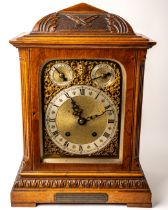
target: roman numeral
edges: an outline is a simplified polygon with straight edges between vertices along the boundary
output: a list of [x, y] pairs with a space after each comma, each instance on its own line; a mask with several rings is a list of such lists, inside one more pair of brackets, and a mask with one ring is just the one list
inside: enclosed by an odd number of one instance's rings
[[60, 107], [57, 105], [52, 103], [52, 105], [58, 108]]
[[69, 146], [69, 142], [67, 141], [66, 142], [65, 140], [64, 147], [68, 147]]
[[109, 138], [110, 134], [106, 132], [103, 134], [104, 137]]
[[94, 144], [98, 149], [98, 146], [95, 142]]
[[79, 150], [82, 154], [83, 149], [81, 145], [79, 145]]
[[109, 112], [115, 113], [115, 111], [113, 110], [105, 110]]
[[114, 123], [114, 120], [112, 119], [108, 119], [108, 123]]
[[83, 95], [85, 95], [85, 89], [83, 88], [80, 89], [80, 94]]
[[68, 98], [71, 98], [67, 92], [65, 92], [65, 96]]
[[59, 134], [60, 133], [56, 130], [57, 131], [52, 132], [53, 136], [58, 136]]
[[55, 122], [55, 118], [53, 119], [49, 119], [49, 122]]
[[95, 98], [96, 100], [98, 97], [101, 92], [102, 91], [100, 91]]
[[109, 105], [107, 106], [105, 106], [105, 108], [106, 110], [112, 106]]

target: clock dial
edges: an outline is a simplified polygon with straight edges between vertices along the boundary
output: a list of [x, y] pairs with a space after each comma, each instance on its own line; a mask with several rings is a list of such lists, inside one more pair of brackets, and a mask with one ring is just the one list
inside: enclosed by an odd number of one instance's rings
[[95, 66], [91, 73], [91, 77], [93, 82], [98, 86], [104, 86], [109, 85], [114, 81], [115, 75], [114, 69], [108, 64], [99, 64]]
[[[122, 87], [121, 66], [116, 62], [111, 60], [75, 59], [68, 59], [66, 60], [51, 60], [44, 65], [42, 76], [42, 85], [43, 96], [42, 107], [44, 115], [43, 120], [45, 126], [43, 129], [43, 150], [45, 158], [70, 158], [82, 155], [82, 158], [91, 158], [111, 158], [118, 159], [120, 154], [122, 139], [120, 142], [121, 130], [121, 105]], [[61, 63], [66, 70], [64, 75], [69, 80], [64, 82], [65, 78], [53, 83], [51, 79], [51, 70], [56, 71], [54, 67], [58, 67]], [[107, 78], [102, 78], [92, 79], [99, 76], [103, 77], [102, 74], [107, 74]], [[69, 77], [66, 72], [71, 72]], [[100, 69], [102, 73], [98, 75]], [[54, 73], [58, 76], [58, 71]]]
[[57, 63], [53, 65], [50, 70], [49, 75], [51, 81], [55, 84], [60, 86], [67, 85], [72, 81], [73, 77], [73, 72], [70, 66], [64, 63]]
[[46, 115], [46, 126], [48, 134], [53, 142], [60, 148], [65, 151], [74, 154], [91, 154], [102, 149], [104, 147], [109, 143], [115, 134], [118, 124], [118, 113], [116, 107], [112, 101], [105, 93], [98, 89], [90, 86], [78, 86], [74, 86], [64, 90], [52, 98], [47, 108]]

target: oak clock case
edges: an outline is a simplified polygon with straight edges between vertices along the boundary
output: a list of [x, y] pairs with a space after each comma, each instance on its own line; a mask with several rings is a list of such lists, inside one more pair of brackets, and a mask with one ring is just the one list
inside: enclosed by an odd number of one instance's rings
[[125, 204], [129, 206], [152, 207], [151, 192], [139, 161], [139, 152], [144, 69], [147, 50], [157, 43], [141, 35], [136, 34], [128, 22], [116, 15], [104, 11], [87, 4], [82, 3], [48, 15], [39, 20], [35, 25], [30, 33], [26, 33], [11, 40], [9, 42], [19, 49], [19, 53], [21, 73], [23, 129], [24, 156], [11, 192], [11, 206], [35, 206], [41, 203], [112, 203]]

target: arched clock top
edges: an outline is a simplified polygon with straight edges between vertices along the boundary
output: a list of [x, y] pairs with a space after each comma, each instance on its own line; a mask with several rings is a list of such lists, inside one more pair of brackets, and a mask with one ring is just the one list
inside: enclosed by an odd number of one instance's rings
[[125, 47], [134, 48], [136, 45], [136, 48], [143, 48], [147, 49], [151, 47], [157, 43], [140, 34], [136, 34], [130, 24], [125, 20], [118, 15], [112, 14], [87, 4], [82, 3], [71, 7], [64, 9], [60, 11], [49, 14], [38, 21], [34, 26], [31, 32], [25, 33], [17, 37], [10, 40], [10, 43], [17, 47], [24, 47], [28, 46], [35, 47], [45, 46], [46, 47], [51, 46], [55, 47], [61, 44], [68, 45], [75, 45], [80, 47], [83, 45], [96, 45], [110, 47], [115, 46], [113, 47], [121, 48]]
[[[133, 35], [135, 34], [132, 28], [128, 22], [122, 18], [114, 14], [111, 14], [99, 9], [87, 4], [81, 4], [75, 5], [77, 6], [67, 8], [56, 13], [49, 14], [38, 21], [33, 28], [32, 33], [53, 33], [58, 34], [62, 33], [66, 34], [71, 33], [78, 34], [82, 33], [91, 34], [109, 34], [116, 35], [120, 34]], [[81, 11], [80, 8], [84, 8]]]

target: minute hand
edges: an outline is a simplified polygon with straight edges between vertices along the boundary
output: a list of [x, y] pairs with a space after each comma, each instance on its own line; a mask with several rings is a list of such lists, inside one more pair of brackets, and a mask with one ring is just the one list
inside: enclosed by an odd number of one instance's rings
[[103, 112], [103, 113], [90, 116], [85, 119], [88, 121], [92, 120], [98, 117], [103, 115], [106, 111]]

